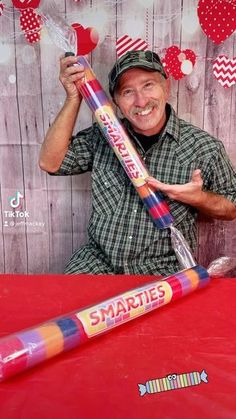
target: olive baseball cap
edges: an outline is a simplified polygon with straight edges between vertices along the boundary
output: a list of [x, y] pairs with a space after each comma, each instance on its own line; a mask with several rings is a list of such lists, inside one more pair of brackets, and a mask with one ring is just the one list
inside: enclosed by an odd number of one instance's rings
[[142, 68], [148, 71], [157, 71], [161, 73], [163, 77], [167, 78], [164, 68], [158, 55], [154, 52], [149, 50], [145, 51], [129, 51], [117, 60], [113, 67], [108, 76], [109, 80], [109, 91], [112, 97], [113, 97], [118, 81], [119, 77], [126, 71], [132, 68]]

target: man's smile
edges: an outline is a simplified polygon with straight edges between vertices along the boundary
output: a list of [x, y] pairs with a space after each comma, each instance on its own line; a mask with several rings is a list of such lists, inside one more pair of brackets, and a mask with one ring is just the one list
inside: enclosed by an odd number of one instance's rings
[[152, 111], [153, 113], [154, 108], [156, 108], [156, 105], [152, 104], [149, 104], [149, 105], [142, 109], [140, 109], [134, 108], [136, 109], [131, 112], [132, 116], [138, 116], [145, 117], [151, 115]]

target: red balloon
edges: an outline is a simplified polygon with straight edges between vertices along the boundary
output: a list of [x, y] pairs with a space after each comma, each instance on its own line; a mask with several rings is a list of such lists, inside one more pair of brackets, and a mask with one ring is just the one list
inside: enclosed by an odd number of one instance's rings
[[77, 54], [80, 55], [85, 55], [89, 53], [96, 47], [99, 40], [99, 36], [98, 33], [95, 28], [85, 28], [81, 25], [77, 23], [73, 23], [71, 26], [76, 30], [77, 38]]
[[12, 0], [13, 6], [16, 8], [20, 9], [33, 8], [33, 9], [38, 7], [40, 2], [40, 0]]

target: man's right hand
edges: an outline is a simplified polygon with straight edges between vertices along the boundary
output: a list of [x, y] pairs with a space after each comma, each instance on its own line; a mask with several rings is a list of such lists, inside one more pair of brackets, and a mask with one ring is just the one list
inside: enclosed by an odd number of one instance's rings
[[40, 152], [39, 165], [41, 169], [51, 173], [55, 173], [59, 169], [68, 149], [72, 136], [82, 99], [82, 96], [79, 92], [76, 86], [85, 76], [84, 66], [77, 64], [78, 58], [74, 56], [60, 57], [60, 74], [59, 78], [66, 92], [67, 96], [64, 104], [54, 121], [50, 126], [47, 132], [43, 143]]
[[65, 90], [67, 95], [67, 99], [71, 99], [75, 100], [79, 102], [83, 99], [77, 88], [75, 82], [82, 81], [85, 76], [84, 67], [78, 64], [78, 57], [74, 56], [70, 56], [66, 57], [64, 56], [60, 58], [60, 70], [59, 79], [63, 86]]

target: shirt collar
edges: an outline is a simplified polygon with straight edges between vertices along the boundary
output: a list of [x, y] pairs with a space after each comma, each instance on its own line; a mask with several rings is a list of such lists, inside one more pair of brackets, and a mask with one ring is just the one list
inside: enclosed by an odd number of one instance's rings
[[[176, 113], [173, 108], [170, 104], [165, 105], [169, 108], [169, 118], [165, 127], [161, 135], [163, 139], [167, 133], [168, 134], [179, 143], [180, 141], [180, 121], [176, 114]], [[130, 123], [127, 119], [125, 119], [122, 121], [129, 132], [132, 136], [135, 136], [135, 133]]]
[[179, 143], [180, 141], [180, 121], [173, 108], [170, 104], [165, 105], [169, 108], [169, 111], [170, 113], [168, 121], [163, 131], [162, 135], [164, 136], [168, 133], [174, 139]]

